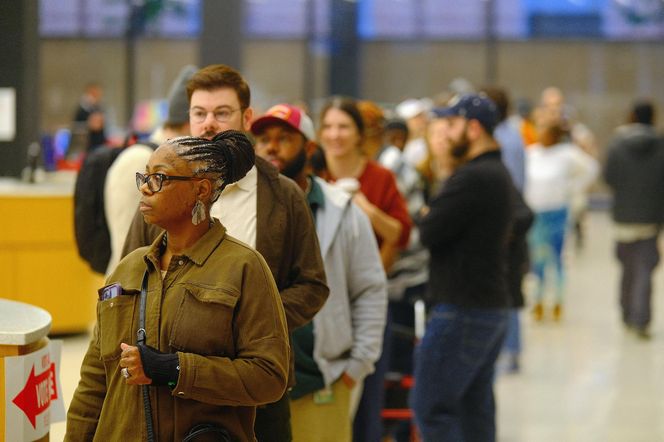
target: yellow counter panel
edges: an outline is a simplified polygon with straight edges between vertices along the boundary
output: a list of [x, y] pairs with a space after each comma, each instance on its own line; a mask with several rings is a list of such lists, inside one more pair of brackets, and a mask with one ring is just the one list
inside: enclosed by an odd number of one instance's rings
[[103, 285], [103, 276], [92, 272], [86, 263], [79, 258], [74, 238], [73, 209], [73, 199], [71, 187], [56, 186], [51, 191], [43, 185], [33, 189], [26, 185], [19, 187], [0, 186], [0, 297], [41, 307], [52, 315], [51, 334], [85, 332], [94, 321], [97, 289]]

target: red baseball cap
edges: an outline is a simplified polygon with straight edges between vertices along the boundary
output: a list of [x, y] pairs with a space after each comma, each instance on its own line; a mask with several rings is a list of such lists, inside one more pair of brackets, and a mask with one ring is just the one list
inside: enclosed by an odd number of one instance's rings
[[315, 140], [315, 134], [313, 122], [300, 108], [287, 104], [279, 104], [270, 108], [265, 114], [254, 121], [251, 126], [251, 133], [258, 134], [262, 132], [266, 126], [274, 123], [285, 124], [301, 133], [307, 140]]

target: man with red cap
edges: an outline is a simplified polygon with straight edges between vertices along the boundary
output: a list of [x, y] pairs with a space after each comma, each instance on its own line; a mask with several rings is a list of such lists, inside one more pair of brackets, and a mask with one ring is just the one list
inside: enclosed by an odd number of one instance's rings
[[364, 377], [373, 371], [375, 362], [380, 355], [387, 304], [386, 281], [377, 244], [369, 219], [352, 201], [349, 194], [312, 175], [307, 161], [316, 149], [314, 128], [311, 119], [299, 108], [284, 103], [270, 108], [267, 113], [252, 123], [251, 129], [256, 139], [256, 154], [278, 167], [281, 173], [293, 179], [305, 192], [309, 206], [314, 217], [330, 293], [326, 303], [309, 324], [296, 330], [293, 334], [296, 385], [290, 393], [293, 440], [311, 442], [332, 440], [350, 442], [352, 420]]

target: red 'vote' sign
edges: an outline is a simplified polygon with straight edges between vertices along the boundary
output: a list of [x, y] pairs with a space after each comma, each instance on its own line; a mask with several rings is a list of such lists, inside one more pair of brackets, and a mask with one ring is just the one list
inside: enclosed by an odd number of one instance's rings
[[57, 399], [57, 391], [56, 380], [55, 363], [51, 363], [49, 368], [35, 377], [33, 366], [25, 386], [19, 394], [14, 398], [12, 402], [23, 411], [34, 428], [36, 427], [36, 416], [42, 413], [48, 409], [51, 401]]

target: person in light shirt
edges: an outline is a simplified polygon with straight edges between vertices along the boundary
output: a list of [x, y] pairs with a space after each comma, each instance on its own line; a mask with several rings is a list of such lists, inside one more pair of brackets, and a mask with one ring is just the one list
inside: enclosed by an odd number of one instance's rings
[[553, 121], [540, 130], [539, 142], [529, 147], [526, 154], [526, 182], [524, 195], [526, 201], [536, 215], [529, 237], [530, 256], [533, 271], [537, 279], [537, 283], [534, 296], [536, 301], [533, 311], [536, 320], [542, 320], [544, 313], [544, 297], [547, 287], [546, 269], [552, 267], [555, 272], [553, 287], [554, 292], [553, 311], [553, 320], [559, 320], [562, 314], [565, 276], [562, 254], [568, 229], [570, 208], [574, 195], [585, 192], [598, 175], [599, 167], [596, 160], [576, 145], [568, 141], [565, 125], [561, 122]]

